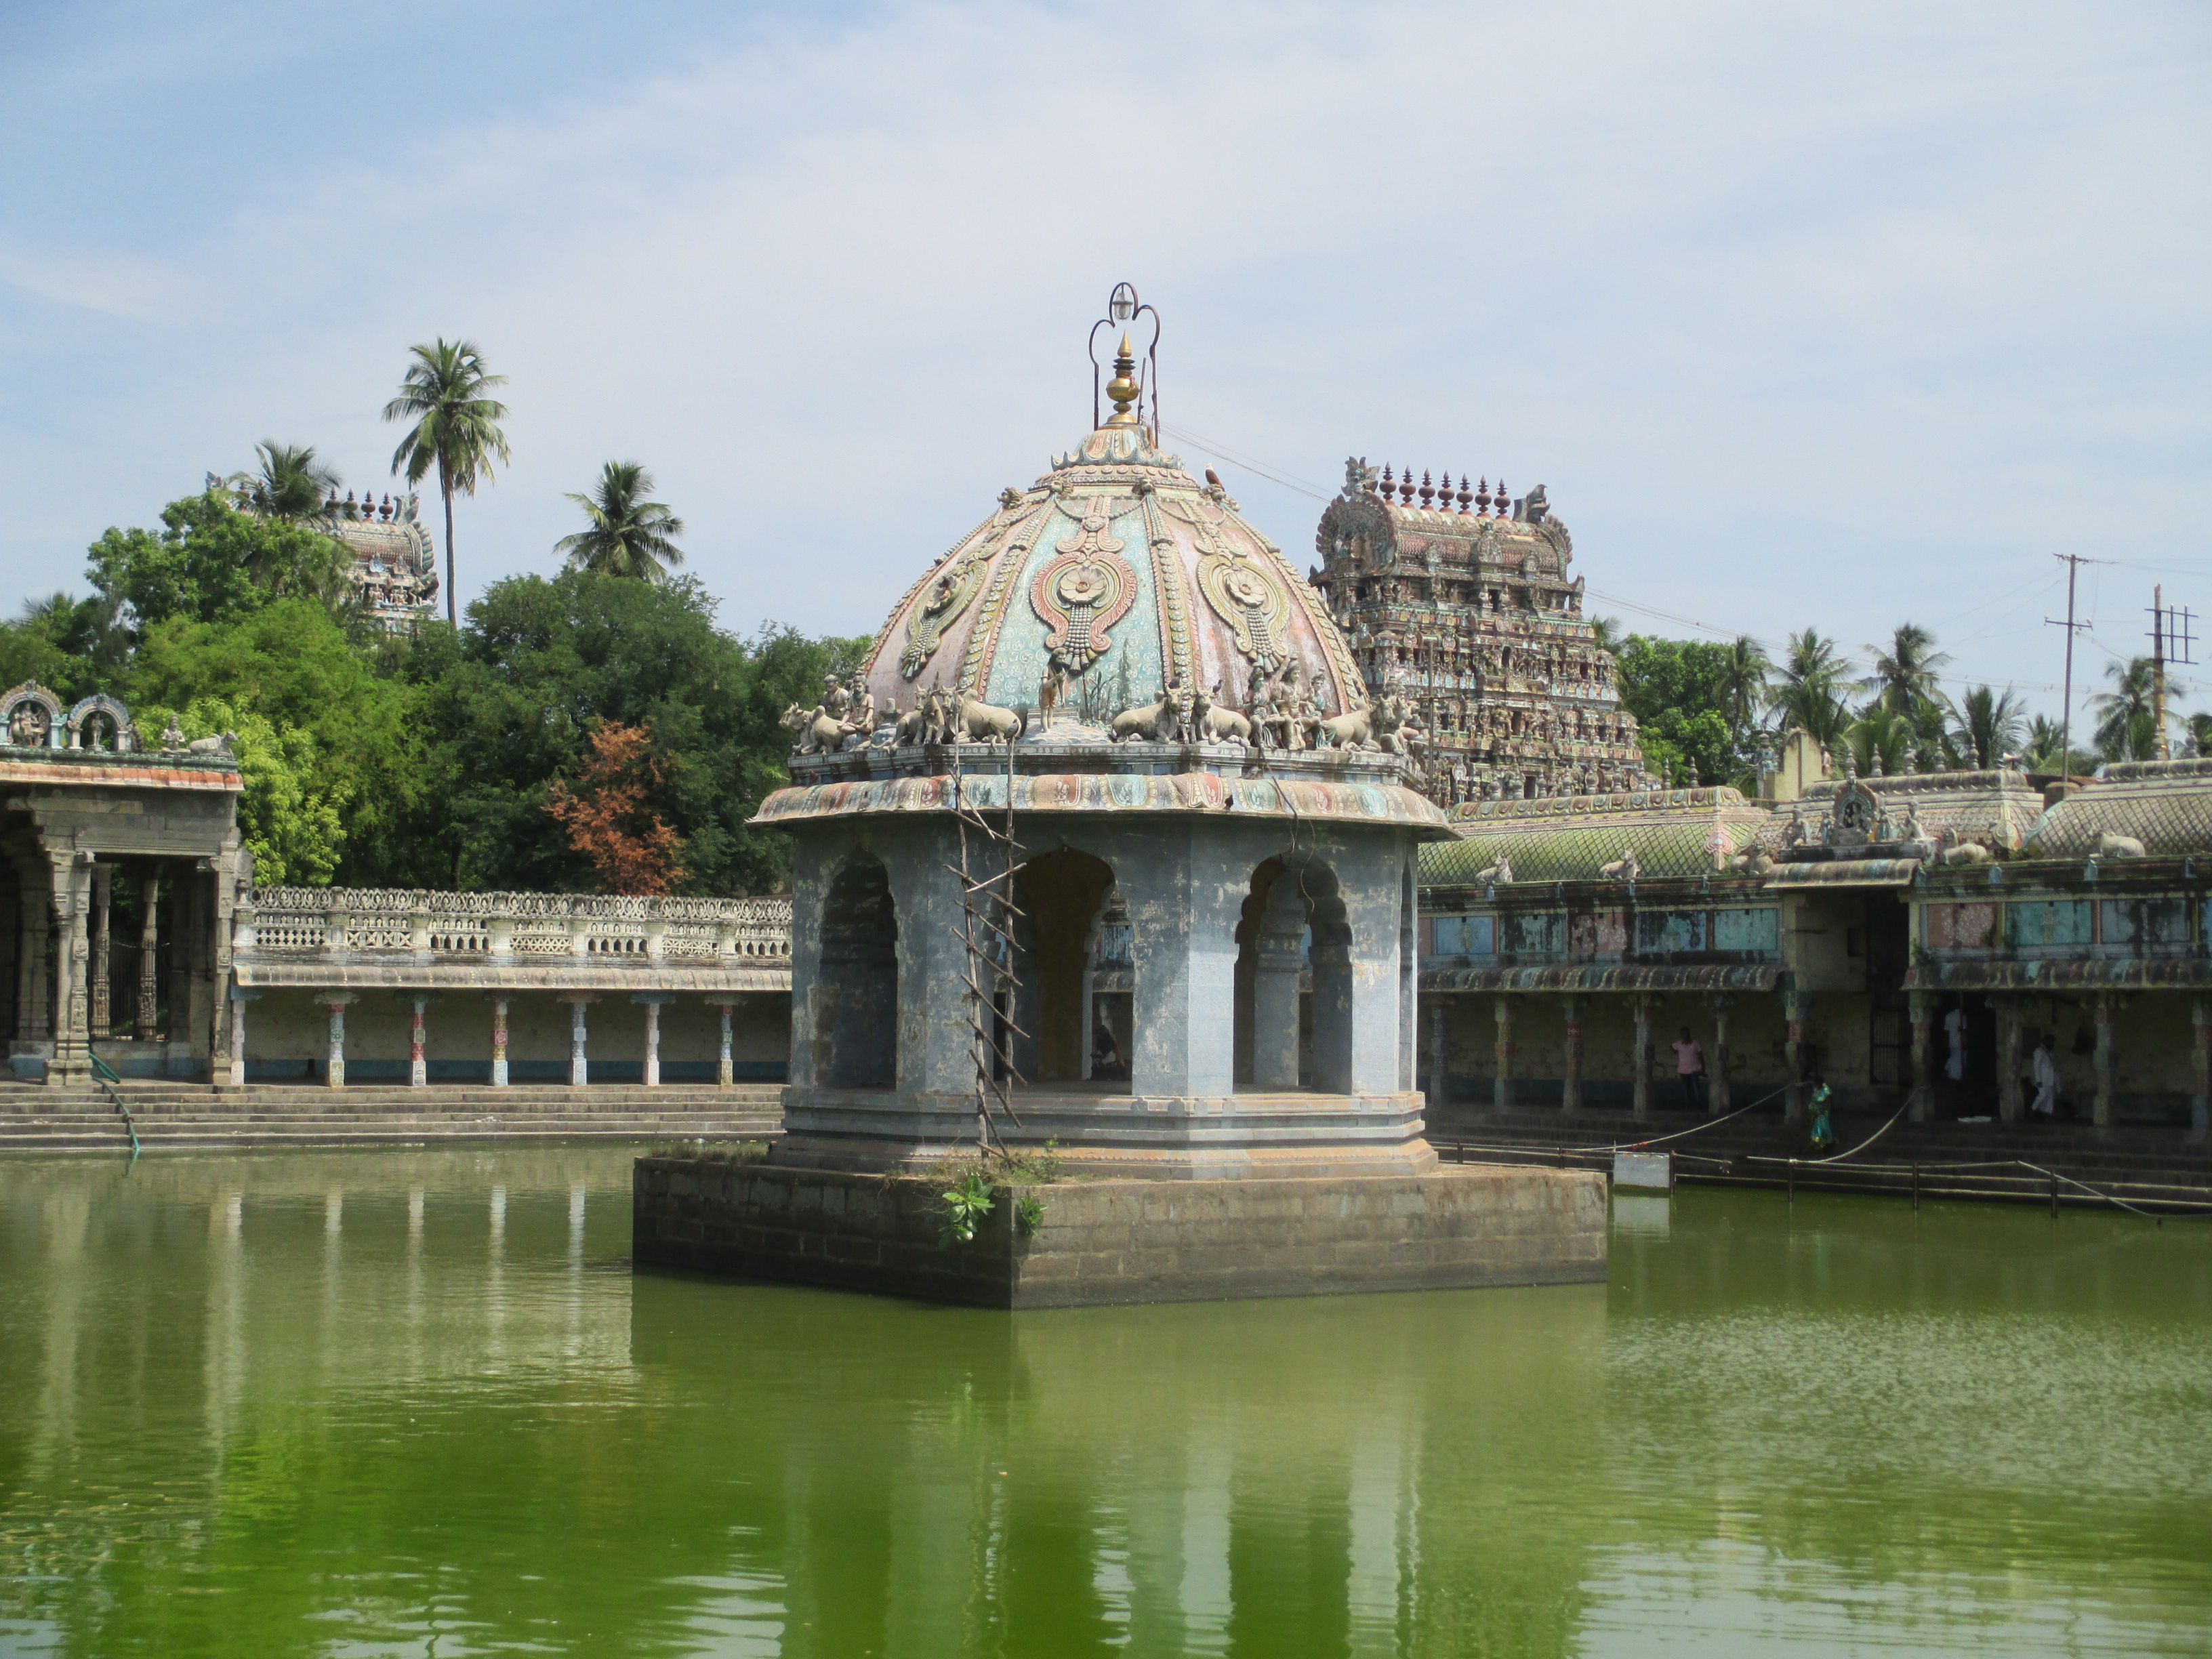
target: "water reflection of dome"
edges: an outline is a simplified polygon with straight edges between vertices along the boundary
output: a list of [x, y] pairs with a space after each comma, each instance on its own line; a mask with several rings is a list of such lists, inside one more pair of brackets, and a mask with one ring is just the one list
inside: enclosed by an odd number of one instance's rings
[[1133, 421], [1116, 414], [1024, 490], [1008, 488], [993, 514], [953, 547], [904, 596], [879, 633], [866, 678], [878, 708], [910, 708], [922, 691], [939, 685], [1005, 708], [1053, 705], [1094, 724], [1153, 697], [1168, 684], [1208, 690], [1229, 708], [1247, 708], [1256, 677], [1296, 680], [1325, 714], [1360, 706], [1366, 694], [1349, 648], [1321, 599], [1269, 540], [1246, 521], [1218, 482], [1199, 483]]

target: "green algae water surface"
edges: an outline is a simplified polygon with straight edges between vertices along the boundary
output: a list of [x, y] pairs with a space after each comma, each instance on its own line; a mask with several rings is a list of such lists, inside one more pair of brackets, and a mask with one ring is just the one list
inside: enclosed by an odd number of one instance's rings
[[1618, 1202], [1611, 1285], [997, 1315], [630, 1271], [627, 1152], [593, 1149], [12, 1161], [0, 1164], [0, 1655], [134, 1656], [950, 1655], [2128, 1655], [2212, 1652], [2212, 1228], [2100, 1215], [1702, 1191]]

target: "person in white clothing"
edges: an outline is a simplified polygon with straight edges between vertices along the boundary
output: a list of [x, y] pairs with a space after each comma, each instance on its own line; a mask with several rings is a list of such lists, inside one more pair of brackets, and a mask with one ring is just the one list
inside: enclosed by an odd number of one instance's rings
[[2037, 1092], [2031, 1107], [2032, 1113], [2055, 1119], [2058, 1099], [2060, 1079], [2048, 1032], [2040, 1036], [2033, 1057], [2033, 1076], [2037, 1086]]

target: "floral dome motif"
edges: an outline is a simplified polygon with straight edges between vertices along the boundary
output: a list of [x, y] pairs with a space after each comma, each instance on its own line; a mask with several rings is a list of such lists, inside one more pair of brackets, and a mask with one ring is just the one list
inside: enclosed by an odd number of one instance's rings
[[1360, 708], [1368, 697], [1350, 649], [1322, 599], [1274, 544], [1243, 519], [1219, 482], [1193, 479], [1178, 458], [1158, 450], [1143, 425], [1116, 413], [1025, 490], [1006, 489], [995, 512], [939, 560], [902, 599], [878, 635], [865, 677], [878, 708], [911, 709], [923, 692], [939, 686], [1005, 708], [1053, 708], [1055, 718], [1097, 726], [1174, 685], [1207, 691], [1220, 706], [1244, 710], [1261, 681], [1296, 687], [1328, 714]]

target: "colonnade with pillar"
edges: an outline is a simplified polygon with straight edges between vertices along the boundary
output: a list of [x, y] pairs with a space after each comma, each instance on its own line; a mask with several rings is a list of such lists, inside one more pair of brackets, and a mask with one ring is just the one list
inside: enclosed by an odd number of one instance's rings
[[9, 948], [6, 975], [9, 1053], [19, 1077], [45, 1073], [58, 1081], [85, 1076], [93, 1043], [113, 1044], [101, 1057], [132, 1071], [191, 1075], [205, 1065], [218, 1038], [216, 988], [223, 953], [216, 939], [217, 878], [204, 859], [100, 855], [72, 847], [47, 850], [20, 846], [6, 866], [14, 880], [0, 884], [0, 936]]
[[[1960, 1097], [1945, 1091], [1942, 1070], [1948, 1051], [1942, 1019], [1955, 993], [1922, 990], [1907, 993], [1908, 1069], [1877, 1080], [1859, 1052], [1873, 1010], [1864, 994], [1808, 992], [1479, 991], [1424, 993], [1422, 1080], [1431, 1103], [1470, 1103], [1464, 1071], [1456, 1093], [1449, 1090], [1454, 1059], [1490, 1060], [1472, 1101], [1496, 1110], [1531, 1108], [1540, 1079], [1545, 1103], [1571, 1115], [1589, 1107], [1594, 1056], [1602, 1088], [1640, 1121], [1663, 1106], [1678, 1106], [1669, 1040], [1676, 1023], [1690, 1023], [1703, 1048], [1707, 1077], [1703, 1115], [1718, 1118], [1779, 1089], [1785, 1121], [1805, 1121], [1817, 1084], [1824, 1079], [1850, 1099], [1926, 1123]], [[1984, 1027], [1972, 1065], [1999, 1124], [2015, 1127], [2031, 1121], [2033, 1032], [2054, 1033], [2065, 1116], [2100, 1130], [2115, 1127], [2124, 1108], [2141, 1113], [2143, 1095], [2185, 1093], [2191, 1132], [2212, 1135], [2212, 991], [2124, 989], [2054, 993], [2014, 990], [1968, 993], [1995, 1014], [1995, 1054]], [[1738, 1032], [1752, 1018], [1755, 1060], [1747, 1077]], [[1528, 1066], [1531, 1033], [1544, 1053], [1540, 1070]], [[1601, 1011], [1601, 1039], [1592, 1044], [1593, 1011]]]
[[[643, 1037], [642, 1080], [646, 1087], [662, 1085], [662, 1012], [680, 1000], [678, 993], [655, 989], [626, 993], [574, 989], [542, 993], [568, 1009], [567, 1081], [570, 1086], [585, 1087], [593, 1080], [590, 1046], [595, 1009], [602, 1003], [634, 1006]], [[321, 1072], [325, 1087], [343, 1088], [348, 1081], [348, 1011], [362, 1003], [363, 994], [353, 988], [331, 988], [307, 991], [327, 1024]], [[392, 994], [407, 1014], [407, 1085], [427, 1088], [431, 1082], [427, 1051], [434, 1008], [452, 1004], [447, 991], [403, 988]], [[509, 1014], [517, 997], [532, 994], [503, 988], [478, 994], [489, 1010], [489, 1084], [495, 1088], [510, 1087]], [[231, 990], [231, 1048], [224, 1079], [233, 1087], [244, 1087], [247, 1080], [246, 1053], [252, 1006], [269, 994], [263, 987], [237, 986]], [[735, 1019], [745, 999], [738, 994], [707, 994], [699, 1001], [719, 1014], [718, 1087], [735, 1085]]]
[[[1531, 1079], [1523, 1063], [1527, 1021], [1556, 1011], [1559, 1035], [1559, 1109], [1570, 1115], [1587, 1109], [1590, 1091], [1589, 1066], [1593, 1054], [1588, 1029], [1593, 1012], [1626, 1016], [1626, 1079], [1630, 1112], [1638, 1120], [1650, 1116], [1678, 1076], [1659, 1027], [1663, 1006], [1672, 1001], [1678, 1015], [1685, 1001], [1693, 1006], [1705, 1063], [1705, 1115], [1724, 1115], [1739, 1104], [1734, 1031], [1745, 997], [1738, 992], [1636, 991], [1484, 991], [1424, 993], [1424, 1080], [1432, 1103], [1447, 1098], [1454, 1046], [1449, 1025], [1455, 1009], [1481, 1008], [1490, 1027], [1491, 1073], [1485, 1093], [1492, 1109], [1504, 1110], [1530, 1103], [1522, 1097]], [[1812, 1008], [1809, 995], [1793, 994], [1784, 1003], [1784, 1052], [1788, 1074], [1784, 1084], [1791, 1116], [1800, 1114], [1810, 1088], [1809, 1048], [1805, 1029]], [[1601, 1073], [1611, 1087], [1621, 1083], [1620, 1067], [1606, 1065]], [[1462, 1033], [1467, 1042], [1482, 1040], [1473, 1031]]]

